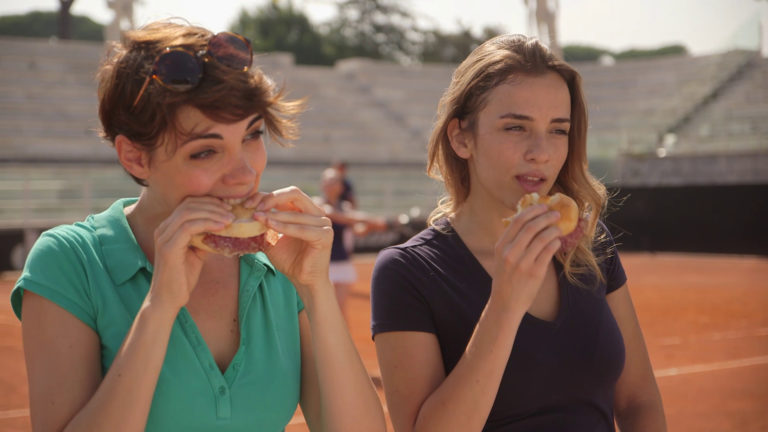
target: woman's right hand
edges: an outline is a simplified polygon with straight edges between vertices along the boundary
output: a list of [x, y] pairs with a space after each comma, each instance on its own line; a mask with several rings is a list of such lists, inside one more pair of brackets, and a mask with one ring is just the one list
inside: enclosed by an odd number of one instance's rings
[[542, 284], [547, 267], [560, 246], [560, 231], [554, 224], [559, 218], [559, 212], [548, 211], [548, 207], [542, 204], [528, 207], [515, 217], [495, 245], [495, 257], [492, 290], [492, 295], [498, 296], [510, 305], [524, 312], [530, 308]]
[[169, 217], [159, 224], [154, 233], [154, 274], [150, 290], [153, 300], [159, 300], [172, 307], [179, 309], [185, 305], [198, 280], [206, 252], [189, 246], [193, 235], [204, 232], [215, 232], [222, 229], [234, 220], [230, 205], [215, 197], [204, 196], [202, 197], [188, 197], [182, 201]]

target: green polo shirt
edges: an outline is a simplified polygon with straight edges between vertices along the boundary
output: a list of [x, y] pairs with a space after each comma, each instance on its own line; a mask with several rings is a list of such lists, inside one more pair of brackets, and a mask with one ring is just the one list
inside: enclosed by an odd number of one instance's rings
[[[240, 345], [228, 369], [222, 374], [187, 309], [182, 307], [173, 326], [164, 363], [158, 381], [147, 424], [146, 431], [282, 431], [291, 418], [299, 401], [301, 362], [298, 314], [304, 307], [291, 283], [275, 269], [263, 253], [241, 256], [239, 299]], [[135, 202], [134, 198], [119, 200], [103, 213], [89, 216], [84, 222], [54, 228], [43, 233], [31, 251], [22, 274], [11, 294], [12, 309], [20, 319], [23, 291], [28, 290], [47, 298], [68, 311], [94, 330], [100, 337], [103, 374], [109, 369], [149, 289], [153, 268], [139, 247], [123, 213], [124, 207]]]

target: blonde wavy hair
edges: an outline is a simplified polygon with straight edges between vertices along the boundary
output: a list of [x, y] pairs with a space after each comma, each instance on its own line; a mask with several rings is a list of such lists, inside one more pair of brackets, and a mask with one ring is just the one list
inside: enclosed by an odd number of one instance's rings
[[589, 173], [586, 149], [588, 120], [586, 105], [581, 83], [581, 78], [577, 71], [554, 55], [546, 46], [536, 39], [522, 35], [500, 35], [485, 42], [475, 49], [455, 70], [450, 84], [439, 101], [437, 116], [428, 145], [428, 157], [427, 172], [430, 177], [443, 181], [447, 194], [441, 198], [436, 209], [429, 216], [428, 223], [433, 226], [438, 219], [452, 216], [465, 203], [470, 191], [469, 163], [453, 151], [447, 134], [449, 122], [457, 118], [471, 130], [475, 130], [478, 113], [484, 108], [489, 94], [494, 88], [515, 76], [540, 76], [552, 71], [560, 75], [567, 84], [571, 100], [571, 124], [568, 141], [568, 155], [551, 192], [560, 192], [574, 198], [586, 220], [585, 234], [577, 247], [566, 253], [559, 253], [556, 258], [563, 264], [566, 276], [573, 283], [583, 285], [576, 276], [580, 274], [593, 274], [604, 280], [597, 264], [602, 257], [596, 257], [592, 247], [605, 236], [605, 232], [597, 232], [598, 220], [606, 206], [607, 195], [605, 186]]

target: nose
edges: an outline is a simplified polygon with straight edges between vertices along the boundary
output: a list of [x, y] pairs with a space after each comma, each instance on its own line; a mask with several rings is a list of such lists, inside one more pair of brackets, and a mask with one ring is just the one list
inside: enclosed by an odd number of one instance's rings
[[250, 185], [253, 184], [258, 175], [257, 170], [251, 164], [248, 158], [242, 154], [238, 154], [230, 163], [230, 165], [223, 178], [224, 183], [230, 185], [241, 185], [246, 184]]
[[547, 142], [547, 135], [545, 131], [532, 133], [529, 137], [524, 155], [525, 160], [529, 162], [540, 163], [544, 163], [548, 161], [550, 156], [550, 149]]

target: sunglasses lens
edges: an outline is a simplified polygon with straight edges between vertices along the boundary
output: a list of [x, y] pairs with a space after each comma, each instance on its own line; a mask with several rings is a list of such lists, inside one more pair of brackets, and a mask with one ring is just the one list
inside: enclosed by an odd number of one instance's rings
[[167, 87], [173, 90], [180, 91], [186, 91], [196, 86], [199, 82], [202, 75], [202, 68], [198, 59], [193, 55], [188, 52], [181, 50], [171, 50], [161, 55], [156, 61], [154, 71], [155, 76]]
[[207, 51], [210, 56], [223, 65], [233, 69], [246, 71], [251, 65], [252, 59], [252, 53], [250, 44], [247, 39], [241, 37], [235, 34], [225, 32], [216, 34], [208, 43], [208, 47]]

